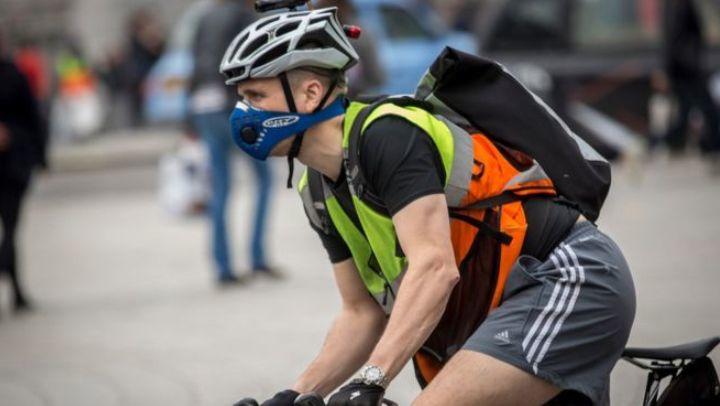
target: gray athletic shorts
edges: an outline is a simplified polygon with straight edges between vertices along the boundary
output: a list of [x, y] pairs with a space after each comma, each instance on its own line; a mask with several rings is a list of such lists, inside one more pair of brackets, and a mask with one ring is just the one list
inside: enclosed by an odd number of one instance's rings
[[493, 311], [462, 348], [486, 354], [520, 368], [565, 390], [562, 396], [581, 393], [595, 404], [609, 404], [609, 375], [628, 340], [635, 313], [635, 290], [628, 266], [618, 246], [590, 222], [582, 222], [575, 225], [563, 242], [542, 262], [534, 257], [520, 256], [507, 280], [501, 305]]

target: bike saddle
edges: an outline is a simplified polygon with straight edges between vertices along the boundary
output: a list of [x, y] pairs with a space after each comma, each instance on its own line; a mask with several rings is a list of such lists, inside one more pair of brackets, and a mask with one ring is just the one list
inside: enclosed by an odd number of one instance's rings
[[720, 341], [720, 337], [716, 336], [697, 341], [674, 346], [659, 348], [626, 348], [623, 352], [622, 357], [660, 360], [667, 361], [682, 359], [697, 359], [705, 356], [717, 346]]

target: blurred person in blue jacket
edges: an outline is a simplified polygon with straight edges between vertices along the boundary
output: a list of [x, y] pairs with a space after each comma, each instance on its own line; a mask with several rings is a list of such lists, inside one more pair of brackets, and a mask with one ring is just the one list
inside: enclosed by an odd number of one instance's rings
[[22, 287], [18, 273], [19, 263], [17, 256], [16, 237], [24, 197], [30, 183], [33, 169], [47, 166], [45, 154], [47, 134], [41, 118], [39, 106], [28, 82], [15, 64], [9, 59], [4, 51], [2, 33], [0, 33], [0, 94], [0, 217], [2, 221], [2, 241], [0, 245], [0, 271], [7, 272], [12, 286], [14, 311], [19, 312], [30, 310], [32, 307]]
[[165, 35], [158, 19], [149, 9], [140, 8], [133, 11], [129, 17], [127, 27], [128, 45], [125, 72], [125, 80], [131, 104], [131, 125], [139, 126], [145, 123], [142, 113], [143, 107], [144, 82], [152, 67], [162, 54], [165, 46]]
[[[237, 100], [237, 95], [231, 87], [226, 87], [218, 68], [226, 48], [237, 33], [254, 21], [255, 15], [250, 6], [252, 2], [244, 0], [214, 0], [212, 5], [200, 20], [192, 50], [195, 63], [190, 85], [190, 113], [193, 124], [206, 144], [211, 161], [212, 193], [210, 208], [212, 231], [212, 252], [217, 272], [218, 283], [222, 286], [241, 283], [245, 280], [238, 277], [233, 269], [226, 217], [226, 207], [231, 188], [231, 154], [233, 150], [228, 118]], [[266, 263], [265, 244], [265, 232], [272, 178], [270, 167], [265, 161], [249, 160], [257, 180], [258, 190], [256, 197], [254, 221], [250, 250], [251, 258], [252, 276], [267, 276], [278, 279], [282, 275]]]

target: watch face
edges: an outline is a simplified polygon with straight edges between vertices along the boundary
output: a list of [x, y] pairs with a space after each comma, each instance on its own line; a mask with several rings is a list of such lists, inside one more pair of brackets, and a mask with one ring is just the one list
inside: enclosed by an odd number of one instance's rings
[[382, 373], [379, 368], [375, 367], [371, 367], [373, 368], [368, 368], [366, 372], [366, 376], [367, 380], [374, 382], [378, 382], [382, 377]]

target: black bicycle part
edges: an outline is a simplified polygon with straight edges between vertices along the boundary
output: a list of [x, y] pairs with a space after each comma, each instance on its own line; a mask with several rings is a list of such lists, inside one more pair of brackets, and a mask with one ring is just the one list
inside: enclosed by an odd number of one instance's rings
[[696, 359], [705, 356], [717, 346], [720, 342], [720, 337], [710, 337], [708, 338], [675, 346], [656, 348], [626, 348], [623, 352], [623, 357], [646, 359], [663, 360], [668, 361], [682, 359]]
[[622, 354], [622, 358], [633, 365], [649, 371], [647, 379], [643, 402], [643, 406], [658, 406], [658, 398], [662, 396], [660, 392], [660, 384], [666, 378], [674, 379], [681, 373], [683, 369], [694, 361], [704, 357], [720, 343], [720, 337], [710, 337], [705, 339], [674, 346], [657, 348], [647, 348], [627, 347]]

